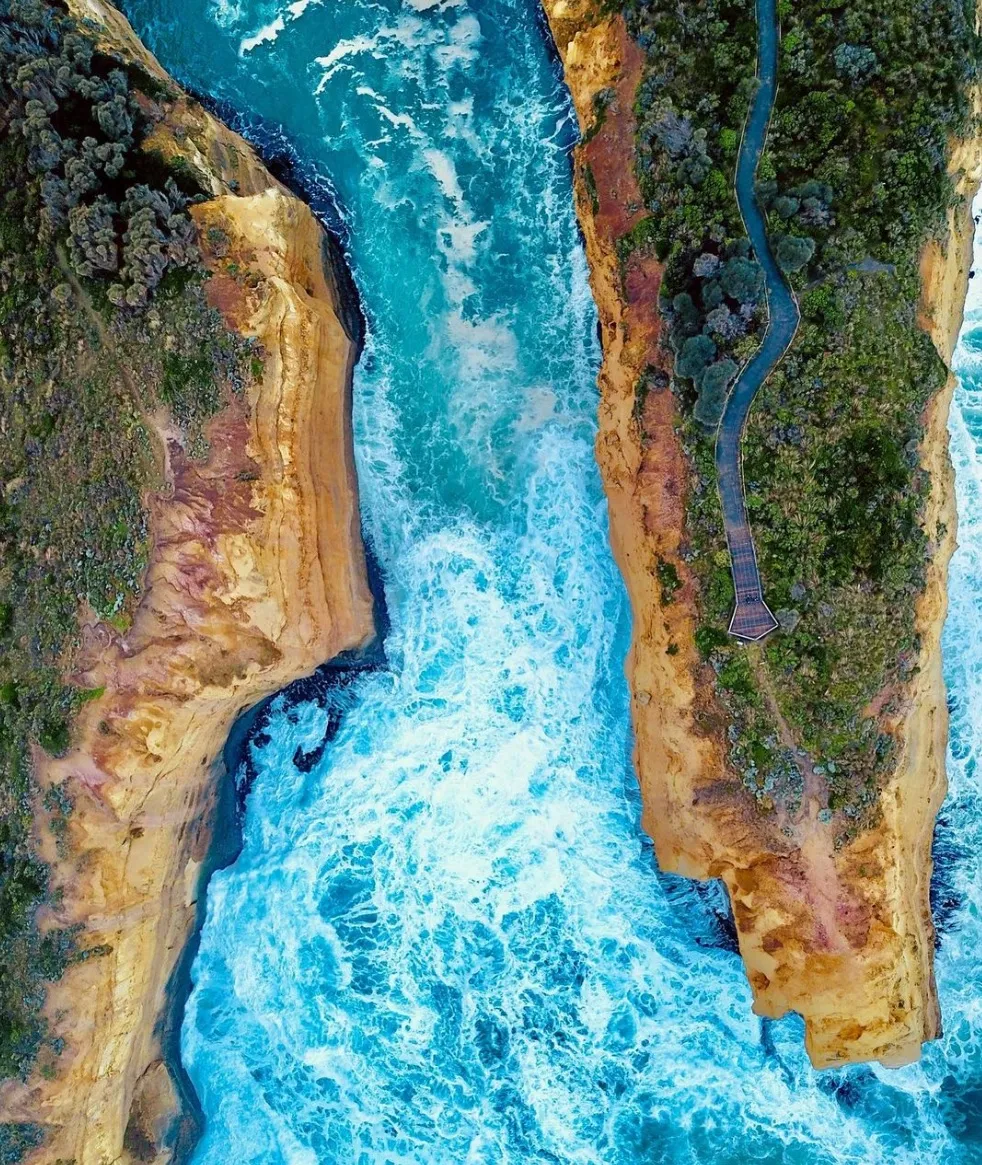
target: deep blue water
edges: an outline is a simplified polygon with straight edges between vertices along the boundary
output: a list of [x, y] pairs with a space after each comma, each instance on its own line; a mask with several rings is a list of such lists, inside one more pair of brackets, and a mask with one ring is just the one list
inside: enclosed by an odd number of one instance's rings
[[622, 666], [629, 636], [625, 598], [607, 546], [606, 514], [592, 453], [598, 356], [595, 315], [573, 217], [568, 156], [575, 128], [532, 0], [299, 1], [132, 0], [125, 6], [141, 33], [177, 77], [245, 115], [282, 126], [308, 176], [333, 182], [349, 231], [352, 264], [370, 326], [356, 380], [355, 420], [365, 525], [386, 579], [389, 668], [355, 678], [335, 737], [314, 766], [293, 761], [317, 746], [336, 717], [316, 700], [276, 706], [251, 751], [256, 773], [239, 861], [213, 878], [181, 1045], [207, 1119], [198, 1165], [423, 1165], [686, 1163], [974, 1162], [982, 1159], [980, 895], [977, 710], [982, 702], [982, 597], [978, 590], [982, 496], [982, 312], [975, 311], [959, 356], [964, 379], [952, 423], [965, 547], [954, 563], [947, 665], [954, 709], [948, 849], [962, 853], [948, 871], [949, 926], [938, 968], [948, 1033], [918, 1067], [814, 1074], [806, 1063], [797, 1019], [764, 1025], [753, 1016], [740, 961], [721, 945], [713, 895], [659, 876], [640, 831]]

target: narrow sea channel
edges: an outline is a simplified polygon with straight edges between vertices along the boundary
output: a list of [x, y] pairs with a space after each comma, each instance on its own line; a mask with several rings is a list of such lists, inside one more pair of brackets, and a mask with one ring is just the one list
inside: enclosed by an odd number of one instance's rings
[[[390, 619], [386, 669], [364, 674], [331, 701], [281, 699], [251, 747], [255, 772], [239, 861], [214, 877], [182, 1035], [183, 1058], [206, 1115], [198, 1165], [516, 1165], [521, 1162], [718, 1165], [854, 1162], [977, 1162], [982, 1154], [982, 1010], [979, 758], [982, 734], [982, 303], [975, 301], [958, 354], [962, 380], [952, 424], [964, 544], [953, 566], [947, 666], [953, 708], [952, 795], [946, 809], [947, 895], [954, 905], [938, 966], [947, 1033], [920, 1067], [813, 1073], [804, 1057], [798, 1020], [764, 1024], [753, 1016], [741, 966], [719, 921], [719, 892], [659, 876], [639, 825], [623, 667], [629, 632], [627, 604], [608, 546], [605, 507], [592, 451], [598, 358], [595, 314], [573, 212], [569, 159], [576, 124], [534, 0], [128, 0], [125, 11], [168, 69], [192, 88], [222, 101], [260, 135], [280, 126], [310, 183], [330, 183], [342, 211], [369, 332], [355, 381], [355, 427], [365, 529], [381, 567]], [[311, 766], [306, 760], [340, 718], [333, 740]]]

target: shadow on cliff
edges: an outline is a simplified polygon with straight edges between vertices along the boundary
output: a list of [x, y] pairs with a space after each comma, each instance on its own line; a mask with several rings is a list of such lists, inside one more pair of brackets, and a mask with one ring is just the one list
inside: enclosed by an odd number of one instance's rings
[[665, 873], [656, 869], [656, 876], [666, 898], [672, 905], [683, 928], [697, 946], [707, 949], [717, 949], [733, 954], [739, 954], [737, 933], [728, 895], [720, 879], [697, 881], [682, 876]]
[[970, 852], [960, 840], [952, 825], [952, 820], [970, 820], [972, 809], [947, 801], [936, 819], [933, 836], [932, 847], [933, 866], [930, 888], [930, 904], [935, 927], [935, 950], [940, 949], [945, 936], [957, 928], [964, 897], [958, 886], [958, 872], [971, 856]]

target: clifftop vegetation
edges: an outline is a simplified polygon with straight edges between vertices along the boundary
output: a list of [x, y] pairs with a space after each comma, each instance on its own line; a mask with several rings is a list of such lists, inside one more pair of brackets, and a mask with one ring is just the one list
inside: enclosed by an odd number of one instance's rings
[[51, 1072], [58, 1047], [48, 1040], [41, 1016], [46, 982], [59, 976], [68, 960], [91, 956], [83, 937], [38, 918], [41, 905], [51, 901], [48, 870], [38, 856], [35, 831], [43, 819], [63, 846], [72, 795], [63, 787], [39, 792], [32, 771], [37, 749], [60, 755], [70, 746], [73, 712], [94, 694], [65, 683], [78, 642], [80, 618], [100, 618], [124, 633], [139, 595], [150, 546], [147, 495], [162, 484], [148, 417], [164, 408], [183, 425], [191, 454], [206, 451], [202, 425], [255, 367], [246, 345], [229, 334], [206, 300], [189, 203], [203, 193], [189, 168], [168, 166], [141, 145], [166, 108], [167, 88], [132, 66], [99, 53], [89, 35], [56, 4], [34, 0], [0, 0], [0, 448], [0, 1076], [26, 1075], [36, 1063]]
[[946, 378], [943, 364], [917, 322], [919, 253], [929, 236], [943, 232], [954, 192], [947, 166], [950, 139], [972, 131], [968, 94], [979, 63], [973, 4], [957, 0], [910, 5], [896, 0], [780, 0], [782, 38], [777, 105], [757, 184], [777, 256], [799, 295], [803, 319], [794, 346], [755, 399], [745, 440], [746, 489], [766, 594], [783, 627], [757, 653], [738, 646], [724, 633], [733, 599], [711, 448], [726, 388], [759, 341], [763, 318], [759, 277], [731, 188], [737, 151], [754, 81], [755, 21], [753, 0], [708, 0], [679, 6], [666, 0], [631, 0], [625, 11], [630, 28], [647, 55], [637, 98], [637, 170], [649, 217], [620, 242], [624, 259], [637, 247], [653, 248], [666, 263], [662, 302], [692, 472], [685, 557], [700, 582], [702, 622], [696, 637], [732, 719], [731, 760], [764, 810], [796, 807], [803, 777], [797, 759], [780, 742], [769, 694], [828, 784], [828, 808], [844, 841], [875, 816], [879, 781], [890, 765], [894, 741], [881, 727], [917, 664], [914, 601], [922, 589], [933, 532], [922, 529], [923, 508], [929, 485], [917, 459], [924, 407]]

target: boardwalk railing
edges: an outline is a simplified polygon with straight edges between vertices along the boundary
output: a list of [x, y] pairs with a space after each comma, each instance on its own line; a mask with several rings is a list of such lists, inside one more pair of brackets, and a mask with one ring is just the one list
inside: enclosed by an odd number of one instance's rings
[[716, 450], [717, 478], [735, 593], [735, 605], [729, 628], [730, 633], [748, 641], [760, 640], [779, 625], [765, 603], [754, 544], [747, 514], [742, 462], [742, 436], [752, 401], [766, 378], [781, 360], [794, 338], [800, 319], [798, 304], [769, 244], [764, 216], [756, 196], [755, 175], [766, 138], [776, 93], [779, 34], [775, 0], [757, 0], [757, 85], [740, 145], [735, 178], [736, 199], [749, 237], [764, 274], [768, 321], [760, 347], [738, 376], [727, 398], [717, 435]]

